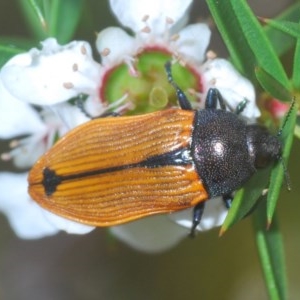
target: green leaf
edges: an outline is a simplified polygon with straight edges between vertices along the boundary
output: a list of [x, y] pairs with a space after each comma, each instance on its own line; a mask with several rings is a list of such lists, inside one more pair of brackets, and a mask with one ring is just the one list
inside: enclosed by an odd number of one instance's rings
[[[269, 225], [272, 220], [281, 188], [284, 177], [284, 173], [285, 171], [283, 166], [280, 160], [275, 166], [272, 171], [271, 175], [270, 180], [269, 190], [267, 200], [267, 219]], [[282, 133], [280, 137], [283, 147], [282, 159], [284, 163], [288, 161], [292, 145], [294, 134], [294, 130], [296, 122], [297, 116], [298, 108], [296, 105], [290, 112], [286, 118], [286, 122], [283, 126]]]
[[60, 44], [67, 43], [71, 39], [76, 29], [80, 19], [84, 2], [84, 0], [29, 0], [27, 1], [19, 0], [19, 3], [28, 22], [37, 40], [43, 40], [48, 37], [55, 37]]
[[246, 0], [230, 0], [226, 1], [212, 0], [207, 0], [208, 5], [220, 32], [229, 51], [233, 62], [240, 71], [248, 76], [250, 80], [255, 81], [255, 67], [259, 66], [264, 69], [267, 73], [272, 74], [276, 80], [283, 86], [286, 86], [288, 90], [291, 90], [290, 83], [284, 70], [276, 54], [258, 21], [247, 4]]
[[232, 206], [229, 210], [228, 214], [222, 226], [220, 231], [220, 235], [221, 235], [236, 223], [242, 219], [248, 214], [249, 214], [256, 204], [258, 200], [262, 195], [265, 188], [267, 187], [272, 166], [261, 170], [260, 170], [254, 175], [251, 178], [245, 185], [245, 186], [236, 193], [233, 201]]
[[232, 60], [236, 68], [242, 73], [247, 75], [250, 79], [250, 80], [255, 78], [254, 73], [254, 66], [256, 65], [256, 61], [252, 51], [249, 46], [247, 42], [246, 38], [242, 32], [241, 27], [230, 2], [230, 0], [226, 1], [206, 0], [209, 7], [214, 20], [227, 47], [229, 51]]
[[10, 37], [12, 38], [2, 37], [0, 37], [0, 68], [12, 57], [18, 54], [25, 52], [32, 47], [33, 43], [31, 41], [23, 39]]
[[266, 223], [266, 211], [265, 203], [264, 202], [254, 214], [254, 227], [256, 238], [257, 245], [263, 271], [270, 299], [273, 300], [282, 300], [287, 299], [287, 286], [286, 271], [282, 238], [281, 234], [278, 227], [277, 221], [275, 217], [271, 227], [267, 230], [265, 225]]
[[[265, 25], [267, 26], [264, 26], [264, 30], [268, 38], [273, 46], [273, 48], [276, 52], [278, 57], [285, 53], [294, 46], [296, 40], [290, 36], [280, 31], [269, 25]], [[296, 3], [292, 5], [282, 13], [278, 16], [277, 15], [276, 20], [288, 20], [291, 22], [297, 22], [299, 21], [300, 9], [300, 2], [296, 2]]]
[[44, 12], [42, 10], [40, 1], [34, 0], [28, 0], [28, 4], [31, 8], [33, 13], [35, 14], [37, 19], [39, 20], [40, 24], [41, 27], [46, 31], [47, 24], [46, 21], [44, 14]]
[[259, 67], [255, 68], [255, 73], [258, 80], [265, 91], [266, 91], [270, 94], [277, 99], [287, 102], [291, 101], [292, 96], [288, 89], [275, 79], [272, 75], [268, 73], [263, 69]]
[[262, 21], [276, 29], [280, 30], [285, 33], [296, 38], [299, 38], [300, 36], [300, 24], [298, 23], [293, 22], [289, 21], [273, 20], [272, 19], [260, 18]]
[[296, 137], [299, 139], [300, 139], [300, 117], [298, 116], [296, 120], [295, 132], [294, 132]]
[[292, 81], [294, 87], [299, 93], [300, 89], [300, 67], [299, 69], [300, 63], [300, 39], [297, 39], [294, 56], [293, 68]]
[[[236, 223], [246, 216], [254, 207], [260, 197], [264, 194], [264, 190], [268, 187], [267, 204], [267, 210], [268, 224], [270, 224], [274, 212], [284, 176], [284, 170], [280, 160], [276, 165], [272, 165], [267, 168], [260, 170], [246, 183], [244, 187], [235, 194], [234, 200], [220, 231], [220, 236]], [[281, 136], [279, 137], [283, 145], [283, 154], [282, 156], [284, 161], [288, 161], [289, 154], [291, 150], [294, 130], [297, 114], [297, 107], [293, 108], [288, 116], [283, 128]], [[267, 222], [263, 225], [267, 226]]]
[[12, 46], [8, 46], [4, 44], [0, 44], [0, 68], [12, 57], [20, 53], [22, 53], [22, 50]]
[[76, 29], [80, 19], [84, 2], [83, 0], [52, 0], [51, 4], [49, 22], [49, 35], [57, 38], [60, 43], [65, 43], [69, 42], [73, 35]]
[[[276, 165], [272, 165], [267, 168], [260, 170], [246, 183], [244, 187], [235, 194], [234, 200], [220, 231], [220, 236], [236, 223], [242, 219], [251, 212], [259, 199], [264, 194], [264, 190], [268, 187], [267, 202], [267, 212], [268, 222], [263, 225], [266, 226], [271, 223], [284, 176], [284, 170], [280, 160]], [[280, 140], [284, 146], [283, 151], [283, 160], [288, 161], [289, 154], [291, 150], [293, 135], [297, 114], [297, 108], [294, 108], [291, 112], [285, 125], [284, 126]]]
[[48, 33], [48, 23], [47, 14], [49, 11], [49, 0], [29, 0], [25, 1], [23, 0], [19, 0], [18, 2], [26, 20], [28, 24], [36, 39], [36, 40], [40, 41], [43, 40], [49, 36]]

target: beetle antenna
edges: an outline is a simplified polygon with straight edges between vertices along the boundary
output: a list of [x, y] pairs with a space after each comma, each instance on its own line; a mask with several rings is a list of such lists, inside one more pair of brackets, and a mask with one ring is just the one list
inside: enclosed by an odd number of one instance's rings
[[290, 175], [289, 175], [285, 161], [281, 155], [279, 158], [279, 159], [283, 169], [284, 173], [285, 180], [287, 189], [289, 190], [287, 191], [291, 191], [291, 184]]
[[290, 116], [293, 109], [294, 109], [295, 103], [295, 97], [293, 97], [293, 99], [289, 109], [284, 119], [284, 121], [281, 127], [277, 133], [277, 135], [278, 137], [282, 135], [282, 132], [284, 128], [285, 127], [288, 120]]
[[177, 98], [181, 108], [185, 110], [192, 110], [192, 107], [189, 101], [184, 93], [175, 82], [172, 75], [171, 68], [171, 66], [172, 68], [170, 60], [165, 63], [165, 68], [167, 75], [168, 82], [174, 87], [176, 94]]
[[[283, 157], [281, 156], [280, 155], [279, 159], [281, 163], [284, 173], [285, 180], [286, 184], [288, 190], [291, 191], [291, 182], [290, 178], [285, 161]], [[282, 135], [283, 129], [284, 129], [294, 107], [295, 103], [295, 97], [293, 97], [293, 99], [289, 109], [284, 119], [283, 123], [281, 127], [278, 131], [277, 133], [277, 137], [279, 137]]]

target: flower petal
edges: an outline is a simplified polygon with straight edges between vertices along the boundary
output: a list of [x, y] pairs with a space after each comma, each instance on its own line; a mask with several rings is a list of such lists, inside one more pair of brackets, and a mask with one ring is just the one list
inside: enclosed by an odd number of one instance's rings
[[95, 227], [79, 223], [59, 216], [51, 213], [51, 212], [44, 210], [43, 209], [43, 213], [46, 219], [57, 228], [66, 232], [70, 234], [86, 234], [90, 232], [95, 229]]
[[[109, 64], [114, 65], [119, 64], [122, 59], [127, 56], [132, 56], [136, 51], [138, 47], [138, 43], [136, 39], [128, 35], [125, 31], [118, 27], [110, 27], [103, 30], [97, 35], [96, 46], [98, 51], [101, 55], [103, 65]], [[122, 47], [120, 47], [120, 42], [122, 43]]]
[[[120, 0], [110, 0], [110, 5], [112, 10], [122, 25], [131, 28], [135, 32], [139, 32], [147, 25], [151, 30], [155, 34], [161, 34], [165, 31], [166, 25], [166, 18], [170, 18], [175, 24], [183, 18], [187, 11], [192, 1], [190, 0], [174, 0], [170, 2], [169, 0], [154, 0], [150, 1], [144, 0], [130, 0], [126, 1]], [[144, 18], [149, 17], [145, 24]]]
[[65, 134], [70, 130], [81, 124], [82, 124], [90, 120], [90, 118], [85, 115], [77, 106], [72, 105], [67, 102], [64, 102], [51, 106], [51, 110], [62, 124], [64, 126], [60, 126], [59, 135], [61, 136]]
[[45, 130], [45, 127], [38, 114], [31, 106], [26, 103], [20, 101], [11, 95], [6, 89], [3, 85], [0, 76], [0, 118], [1, 122], [0, 131], [0, 138], [7, 139], [12, 138], [16, 136], [29, 134]]
[[52, 214], [39, 206], [27, 195], [27, 173], [17, 174], [2, 172], [0, 175], [0, 188], [1, 192], [0, 201], [0, 209], [7, 217], [14, 231], [20, 238], [29, 239], [33, 239], [55, 234], [61, 230], [65, 230], [69, 233], [84, 234], [89, 232], [95, 228], [93, 227], [74, 222]]
[[206, 92], [210, 87], [214, 87], [218, 88], [224, 99], [226, 100], [227, 104], [234, 108], [241, 102], [245, 99], [249, 100], [247, 104], [242, 114], [242, 115], [252, 120], [258, 118], [260, 115], [260, 111], [256, 105], [255, 98], [255, 91], [253, 86], [250, 81], [238, 73], [236, 69], [232, 66], [230, 62], [224, 59], [213, 59], [208, 61], [203, 65], [202, 70], [202, 77], [204, 89]]
[[43, 138], [46, 135], [40, 134], [41, 135], [37, 135], [30, 137], [22, 139], [19, 141], [20, 145], [19, 145], [14, 149], [10, 152], [11, 157], [15, 166], [20, 169], [23, 169], [32, 167], [33, 165], [42, 154], [48, 149], [47, 145], [43, 142]]
[[160, 215], [156, 216], [153, 216], [143, 219], [122, 225], [115, 226], [110, 228], [111, 233], [131, 247], [137, 250], [150, 253], [156, 253], [168, 250], [180, 242], [183, 238], [187, 236], [189, 231], [182, 227], [175, 224], [166, 217], [166, 215]]
[[91, 47], [88, 43], [79, 41], [74, 41], [64, 46], [60, 46], [53, 37], [43, 41], [41, 50], [34, 48], [27, 53], [17, 55], [10, 60], [1, 70], [1, 77], [6, 88], [12, 95], [23, 101], [39, 105], [50, 105], [67, 100], [81, 93], [89, 94], [96, 92], [101, 69], [99, 64], [94, 61], [92, 57]]
[[181, 54], [185, 55], [185, 60], [189, 60], [192, 58], [196, 62], [200, 63], [204, 61], [206, 50], [210, 41], [211, 33], [209, 27], [205, 24], [194, 24], [184, 27], [179, 33], [179, 38], [176, 42], [178, 50]]
[[[228, 211], [224, 204], [223, 200], [219, 197], [208, 200], [205, 204], [205, 207], [202, 218], [200, 224], [195, 228], [199, 231], [206, 231], [222, 225], [227, 215]], [[178, 224], [182, 226], [186, 227], [190, 229], [192, 228], [192, 224], [193, 208], [185, 210], [179, 212], [173, 213], [169, 215], [169, 218], [174, 221]]]
[[31, 200], [27, 194], [27, 173], [15, 174], [3, 172], [4, 173], [0, 173], [0, 188], [1, 192], [0, 201], [0, 209], [7, 217], [11, 226], [15, 232], [20, 238], [29, 239], [33, 239], [55, 234], [60, 230], [52, 225], [44, 216], [41, 208], [36, 203]]

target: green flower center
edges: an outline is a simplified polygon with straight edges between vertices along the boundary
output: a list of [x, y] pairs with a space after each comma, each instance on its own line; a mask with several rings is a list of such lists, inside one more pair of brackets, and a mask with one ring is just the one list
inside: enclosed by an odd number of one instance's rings
[[[159, 49], [147, 49], [136, 57], [135, 69], [138, 75], [134, 76], [130, 74], [128, 65], [124, 63], [112, 69], [106, 74], [104, 82], [100, 92], [101, 96], [108, 104], [113, 103], [120, 99], [126, 94], [128, 95], [125, 102], [130, 103], [130, 109], [125, 113], [130, 115], [151, 112], [178, 105], [176, 95], [173, 87], [169, 84], [164, 66], [166, 62], [172, 59], [171, 54]], [[174, 80], [187, 96], [192, 103], [197, 101], [196, 92], [192, 95], [188, 92], [194, 89], [197, 93], [201, 92], [201, 81], [199, 75], [190, 68], [181, 66], [177, 63], [172, 66], [172, 72]]]

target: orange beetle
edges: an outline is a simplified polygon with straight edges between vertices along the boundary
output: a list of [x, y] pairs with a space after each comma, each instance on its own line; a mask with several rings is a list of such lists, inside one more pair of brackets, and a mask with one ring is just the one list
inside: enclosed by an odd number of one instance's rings
[[[197, 111], [193, 110], [185, 95], [173, 81], [169, 63], [166, 67], [169, 81], [175, 87], [181, 109], [171, 109], [138, 116], [97, 118], [77, 127], [62, 138], [45, 154], [38, 160], [29, 173], [29, 192], [32, 198], [47, 210], [64, 217], [83, 223], [96, 226], [108, 226], [120, 224], [154, 214], [167, 213], [194, 207], [192, 234], [200, 221], [206, 199], [221, 195], [228, 206], [231, 200], [232, 192], [242, 186], [258, 168], [265, 167], [281, 157], [281, 145], [277, 137], [270, 135], [266, 129], [258, 125], [248, 125], [234, 113], [226, 111], [223, 100], [217, 89], [210, 89], [207, 96], [205, 109]], [[217, 109], [217, 102], [221, 104], [221, 109]]]

